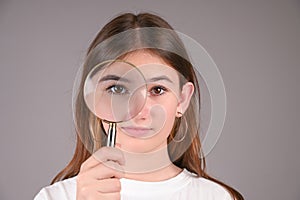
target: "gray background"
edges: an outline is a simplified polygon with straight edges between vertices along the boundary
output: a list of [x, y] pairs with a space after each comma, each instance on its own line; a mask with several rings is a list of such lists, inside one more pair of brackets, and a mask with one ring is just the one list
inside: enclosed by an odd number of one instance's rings
[[228, 0], [196, 1], [119, 0], [105, 1], [95, 0], [83, 1], [65, 0], [61, 1], [21, 0], [1, 0], [0, 5], [0, 88], [1, 92], [0, 109], [0, 125], [1, 129], [0, 150], [0, 200], [31, 199], [44, 186], [49, 184], [54, 175], [66, 165], [73, 153], [75, 142], [73, 128], [71, 104], [71, 91], [76, 71], [81, 64], [88, 45], [100, 28], [118, 13], [128, 11], [149, 11], [159, 14], [172, 24], [175, 29], [187, 34], [202, 44], [216, 62], [223, 77], [227, 94], [227, 116], [222, 134], [216, 146], [208, 156], [208, 171], [213, 175], [238, 189], [246, 199], [262, 199], [266, 200], [281, 199], [300, 199], [300, 162], [298, 154], [300, 142], [299, 129], [300, 97], [299, 88], [300, 66], [300, 5], [299, 1], [255, 0], [250, 1]]

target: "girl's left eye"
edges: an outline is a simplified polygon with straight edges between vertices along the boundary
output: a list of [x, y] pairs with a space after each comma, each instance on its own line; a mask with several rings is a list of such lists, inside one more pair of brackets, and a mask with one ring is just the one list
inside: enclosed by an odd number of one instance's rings
[[154, 86], [156, 87], [152, 87], [150, 91], [151, 95], [158, 96], [164, 94], [167, 90], [165, 87], [161, 86]]

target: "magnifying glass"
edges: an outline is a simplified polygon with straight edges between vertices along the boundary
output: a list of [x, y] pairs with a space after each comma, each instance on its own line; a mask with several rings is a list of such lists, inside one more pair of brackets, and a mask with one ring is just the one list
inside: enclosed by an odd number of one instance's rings
[[140, 113], [145, 103], [147, 91], [147, 87], [145, 79], [143, 75], [137, 67], [131, 63], [121, 60], [109, 60], [96, 65], [88, 74], [85, 80], [83, 93], [85, 102], [90, 111], [103, 122], [109, 124], [109, 127], [107, 131], [107, 146], [111, 147], [115, 146], [117, 130], [117, 123], [128, 121]]

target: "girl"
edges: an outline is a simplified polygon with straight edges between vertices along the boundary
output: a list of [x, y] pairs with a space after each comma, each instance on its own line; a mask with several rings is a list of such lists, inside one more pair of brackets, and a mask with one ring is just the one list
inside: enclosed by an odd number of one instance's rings
[[[201, 149], [201, 145], [198, 130], [198, 118], [197, 113], [200, 96], [198, 81], [183, 44], [168, 23], [156, 15], [145, 13], [135, 15], [128, 12], [117, 17], [104, 26], [93, 41], [88, 49], [87, 56], [84, 66], [75, 105], [75, 119], [77, 131], [77, 143], [74, 155], [70, 162], [53, 180], [51, 185], [42, 189], [36, 196], [34, 200], [47, 199], [131, 199], [203, 199], [207, 200], [220, 199], [233, 199], [242, 200], [243, 198], [235, 189], [213, 178], [206, 173], [205, 159]], [[107, 123], [96, 116], [88, 107], [84, 94], [85, 80], [90, 71], [99, 63], [113, 59], [135, 66], [145, 79], [147, 88], [145, 101], [141, 109], [132, 119], [117, 124], [116, 148], [105, 147]], [[114, 70], [106, 70], [106, 80], [99, 83], [107, 94], [113, 96], [121, 96], [127, 93], [128, 89], [121, 82], [121, 78], [109, 75]], [[105, 105], [98, 105], [97, 109], [105, 109]], [[157, 44], [160, 48], [155, 48]]]

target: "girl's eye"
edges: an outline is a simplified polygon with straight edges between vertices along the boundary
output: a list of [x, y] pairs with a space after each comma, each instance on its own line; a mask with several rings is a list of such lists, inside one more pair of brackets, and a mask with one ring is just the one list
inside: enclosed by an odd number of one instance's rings
[[106, 89], [109, 93], [122, 95], [128, 93], [128, 90], [124, 87], [121, 85], [113, 85], [111, 86]]
[[150, 91], [151, 95], [158, 96], [164, 94], [167, 90], [165, 87], [161, 86], [156, 86], [152, 88], [151, 89]]

